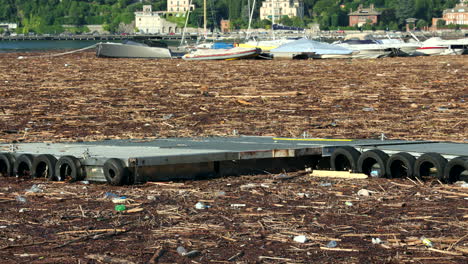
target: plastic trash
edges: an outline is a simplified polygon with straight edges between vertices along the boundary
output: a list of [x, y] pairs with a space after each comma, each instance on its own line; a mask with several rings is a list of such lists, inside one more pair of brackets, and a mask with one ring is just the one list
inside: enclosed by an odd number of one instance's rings
[[370, 191], [365, 189], [362, 189], [358, 191], [357, 194], [359, 196], [370, 196], [371, 194], [371, 192]]
[[376, 110], [372, 107], [365, 107], [361, 110], [368, 112], [371, 112]]
[[4, 225], [0, 226], [0, 229], [4, 229], [8, 227], [6, 226], [2, 226]]
[[349, 201], [345, 202], [345, 205], [350, 206], [350, 207], [353, 206], [353, 203]]
[[209, 208], [211, 206], [209, 206], [202, 202], [198, 202], [195, 204], [195, 208], [199, 210], [201, 210]]
[[298, 196], [301, 198], [309, 198], [310, 196], [310, 194], [306, 193], [297, 193], [297, 197]]
[[177, 248], [177, 253], [182, 256], [189, 257], [193, 257], [199, 254], [201, 253], [197, 250], [193, 250], [188, 252], [187, 251], [184, 247], [180, 246], [178, 247]]
[[326, 246], [328, 248], [336, 248], [337, 246], [337, 242], [333, 240], [331, 241], [329, 241]]
[[246, 206], [246, 204], [231, 204], [230, 206], [233, 208], [247, 207]]
[[299, 235], [297, 236], [296, 236], [292, 239], [296, 242], [300, 243], [304, 243], [308, 241], [307, 237], [303, 235]]
[[227, 193], [223, 191], [219, 191], [214, 194], [217, 196], [225, 196], [226, 194]]
[[372, 244], [381, 244], [384, 242], [379, 238], [372, 238]]
[[168, 120], [174, 116], [173, 114], [166, 114], [168, 115], [163, 115], [163, 119], [166, 120]]
[[324, 187], [331, 187], [332, 185], [332, 183], [320, 183], [319, 186]]
[[88, 181], [81, 181], [81, 183], [87, 185], [91, 183]]
[[105, 198], [118, 198], [119, 196], [115, 194], [110, 192], [106, 192], [105, 194]]
[[122, 204], [117, 205], [115, 207], [115, 211], [125, 211], [126, 210], [126, 206]]
[[426, 247], [430, 247], [432, 248], [434, 246], [432, 241], [427, 238], [425, 238], [424, 236], [420, 238], [422, 242]]
[[187, 251], [184, 247], [180, 246], [178, 247], [177, 248], [177, 253], [182, 256], [186, 256], [184, 255], [188, 252]]
[[127, 197], [119, 197], [117, 198], [113, 198], [112, 201], [113, 203], [117, 204], [121, 203], [119, 204], [125, 203], [127, 199], [125, 198]]
[[379, 177], [380, 173], [378, 170], [371, 170], [370, 175], [372, 177]]
[[250, 184], [245, 184], [240, 186], [240, 189], [244, 190], [245, 189], [249, 189], [258, 187], [258, 185], [253, 183], [248, 183]]
[[33, 184], [31, 188], [26, 190], [26, 192], [37, 193], [44, 191], [38, 186], [40, 185]]
[[27, 201], [28, 200], [24, 197], [19, 195], [15, 197], [16, 201], [17, 201], [21, 203], [26, 203]]

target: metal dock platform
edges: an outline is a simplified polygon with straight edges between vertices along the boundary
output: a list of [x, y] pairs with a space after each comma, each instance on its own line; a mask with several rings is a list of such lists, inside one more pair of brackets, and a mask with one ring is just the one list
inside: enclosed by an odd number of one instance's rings
[[85, 180], [107, 182], [116, 185], [138, 183], [152, 181], [245, 174], [272, 173], [291, 170], [299, 170], [308, 167], [315, 169], [348, 170], [367, 174], [374, 177], [421, 177], [434, 176], [445, 182], [451, 182], [468, 179], [468, 144], [426, 141], [327, 139], [259, 137], [242, 136], [241, 137], [177, 138], [150, 140], [113, 140], [97, 142], [67, 143], [38, 143], [0, 144], [0, 175], [24, 177], [46, 177], [52, 180]]

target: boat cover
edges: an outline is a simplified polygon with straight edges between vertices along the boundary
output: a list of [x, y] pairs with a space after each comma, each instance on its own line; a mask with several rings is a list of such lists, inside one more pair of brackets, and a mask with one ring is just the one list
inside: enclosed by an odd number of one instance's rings
[[292, 52], [314, 53], [320, 55], [347, 55], [352, 53], [353, 51], [349, 49], [335, 45], [330, 44], [311, 40], [303, 38], [289, 43], [284, 44], [277, 48], [271, 50], [272, 53], [279, 52], [291, 53]]
[[234, 47], [234, 44], [232, 43], [219, 42], [215, 42], [215, 44], [214, 42], [211, 48], [214, 49], [229, 49]]

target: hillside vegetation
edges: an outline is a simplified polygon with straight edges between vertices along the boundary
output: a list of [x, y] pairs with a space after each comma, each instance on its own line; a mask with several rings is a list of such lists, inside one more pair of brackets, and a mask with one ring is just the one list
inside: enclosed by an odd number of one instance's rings
[[[69, 0], [0, 0], [0, 22], [14, 22], [19, 24], [18, 33], [34, 32], [39, 33], [59, 33], [64, 31], [63, 25], [76, 25], [75, 30], [80, 31], [88, 30], [84, 25], [95, 24], [102, 24], [108, 31], [119, 32], [119, 23], [130, 24], [134, 19], [134, 12], [142, 9], [144, 4], [151, 4], [154, 10], [166, 10], [167, 0], [148, 0], [141, 2], [137, 0], [84, 0], [78, 1]], [[454, 6], [459, 1], [453, 0], [345, 0], [340, 1], [332, 0], [304, 0], [305, 10], [305, 15], [304, 19], [283, 17], [280, 21], [284, 25], [304, 27], [313, 22], [319, 23], [322, 30], [340, 28], [345, 29], [348, 25], [348, 14], [350, 9], [356, 10], [360, 4], [367, 8], [372, 2], [382, 14], [382, 18], [378, 25], [364, 25], [364, 29], [397, 29], [403, 27], [405, 18], [414, 17], [419, 19], [418, 26], [422, 27], [428, 25], [433, 17], [440, 17], [443, 10]], [[208, 21], [211, 28], [218, 27], [220, 19], [230, 19], [233, 29], [247, 28], [249, 9], [254, 0], [207, 0], [208, 6]], [[197, 7], [190, 17], [190, 26], [201, 26], [203, 22], [203, 0], [192, 0]], [[257, 0], [254, 12], [253, 28], [268, 28], [271, 22], [266, 20], [260, 21], [259, 16], [259, 9], [263, 1]]]

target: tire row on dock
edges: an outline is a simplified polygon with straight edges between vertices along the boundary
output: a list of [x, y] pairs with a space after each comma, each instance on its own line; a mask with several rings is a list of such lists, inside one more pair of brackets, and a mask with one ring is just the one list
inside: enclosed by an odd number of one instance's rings
[[435, 177], [445, 183], [452, 183], [457, 181], [464, 177], [468, 178], [468, 157], [458, 157], [454, 158], [449, 161], [440, 154], [433, 152], [424, 153], [417, 158], [410, 154], [405, 152], [401, 152], [391, 155], [379, 149], [374, 149], [368, 150], [362, 153], [353, 147], [347, 146], [338, 147], [338, 148], [331, 154], [330, 163], [331, 170], [338, 171], [350, 171], [358, 173], [363, 173], [371, 177], [392, 178], [416, 178], [421, 179], [425, 177]]
[[[461, 180], [468, 181], [468, 156], [456, 157], [448, 160], [438, 153], [433, 152], [423, 153], [417, 157], [405, 152], [401, 152], [390, 155], [381, 149], [372, 149], [361, 152], [351, 146], [341, 146], [334, 149], [329, 159], [329, 168], [333, 171], [348, 171], [365, 174], [371, 177], [388, 178], [414, 178], [423, 179], [427, 177], [435, 177], [445, 183], [451, 183]], [[36, 155], [4, 152], [0, 154], [0, 176], [9, 177], [7, 176], [42, 178], [55, 181], [78, 181], [85, 180], [90, 167], [102, 169], [102, 174], [107, 182], [112, 185], [133, 184], [136, 168], [128, 167], [122, 159], [114, 158], [107, 158], [104, 163], [89, 165], [86, 161], [71, 155], [65, 155], [58, 158], [50, 154], [42, 154]]]
[[[69, 155], [62, 156], [57, 159], [54, 155], [46, 154], [35, 155], [29, 154], [22, 154], [16, 157], [9, 153], [0, 153], [0, 176], [32, 177], [33, 178], [45, 178], [54, 181], [61, 181], [65, 180], [74, 181], [80, 181], [86, 179], [86, 170], [80, 159]], [[104, 163], [103, 169], [104, 175], [108, 183], [114, 185], [120, 185], [129, 183], [129, 178], [130, 172], [123, 161], [119, 159], [111, 158]]]

